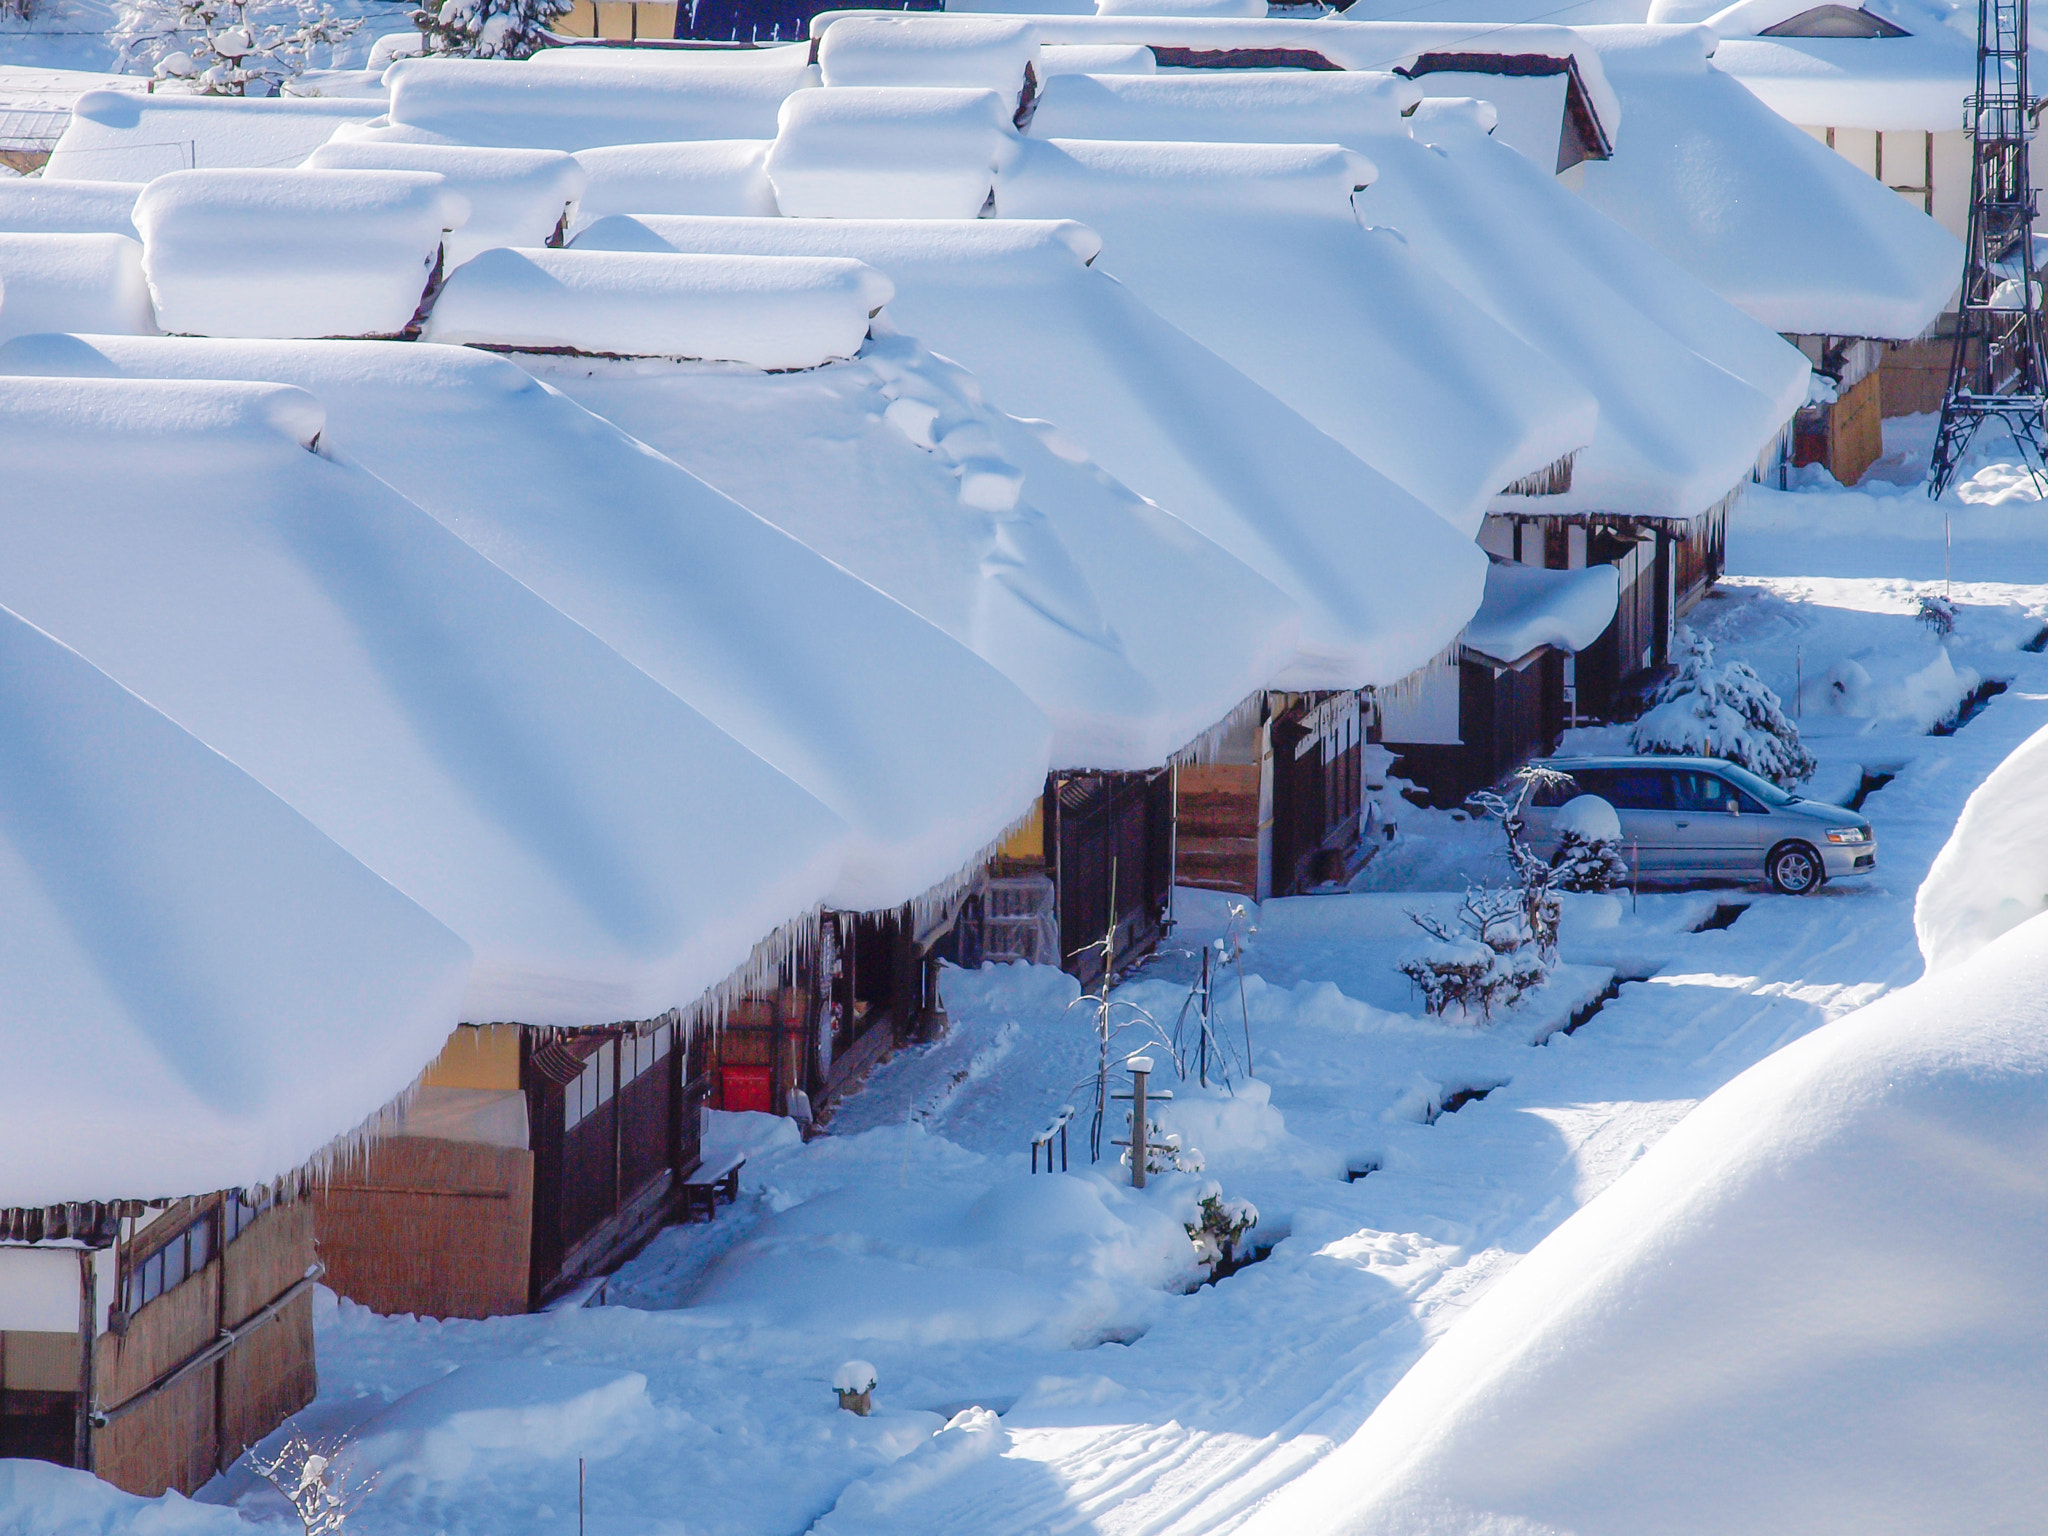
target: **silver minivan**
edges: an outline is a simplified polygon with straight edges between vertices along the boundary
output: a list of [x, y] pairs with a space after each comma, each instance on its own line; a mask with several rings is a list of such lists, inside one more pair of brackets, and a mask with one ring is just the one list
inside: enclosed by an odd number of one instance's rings
[[1656, 881], [1713, 878], [1749, 881], [1761, 877], [1782, 894], [1815, 892], [1826, 880], [1868, 874], [1876, 866], [1876, 842], [1870, 823], [1854, 811], [1793, 795], [1748, 770], [1720, 759], [1677, 756], [1546, 758], [1540, 765], [1571, 775], [1571, 787], [1538, 787], [1525, 813], [1531, 846], [1547, 855], [1555, 850], [1557, 809], [1579, 793], [1596, 795], [1613, 806], [1620, 823], [1624, 854], [1641, 879]]

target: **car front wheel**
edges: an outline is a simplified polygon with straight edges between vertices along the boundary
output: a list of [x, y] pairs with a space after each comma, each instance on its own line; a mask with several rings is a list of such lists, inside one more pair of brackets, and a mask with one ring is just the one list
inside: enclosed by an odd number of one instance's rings
[[1824, 879], [1824, 869], [1819, 855], [1811, 846], [1797, 842], [1788, 842], [1773, 849], [1767, 860], [1766, 871], [1770, 885], [1779, 893], [1789, 895], [1806, 895], [1818, 890]]

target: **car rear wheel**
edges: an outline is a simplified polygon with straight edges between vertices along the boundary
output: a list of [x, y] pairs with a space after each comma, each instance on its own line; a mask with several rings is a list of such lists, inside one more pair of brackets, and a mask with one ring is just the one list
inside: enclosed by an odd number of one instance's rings
[[1766, 862], [1767, 878], [1773, 889], [1782, 894], [1791, 895], [1811, 894], [1819, 889], [1824, 879], [1824, 867], [1817, 851], [1805, 843], [1787, 842], [1773, 849]]

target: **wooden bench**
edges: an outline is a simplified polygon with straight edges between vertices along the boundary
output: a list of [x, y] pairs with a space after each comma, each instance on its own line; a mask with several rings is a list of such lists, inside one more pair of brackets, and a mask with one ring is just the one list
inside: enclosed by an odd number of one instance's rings
[[701, 1165], [680, 1187], [680, 1201], [683, 1221], [714, 1221], [719, 1201], [736, 1202], [740, 1172], [747, 1160], [743, 1156], [734, 1159], [713, 1172], [707, 1172]]

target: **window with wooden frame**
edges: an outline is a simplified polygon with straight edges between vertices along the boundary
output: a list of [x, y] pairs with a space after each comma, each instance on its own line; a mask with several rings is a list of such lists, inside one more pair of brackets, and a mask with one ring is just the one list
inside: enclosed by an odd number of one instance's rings
[[129, 1259], [123, 1293], [125, 1314], [131, 1316], [161, 1295], [167, 1294], [204, 1269], [217, 1251], [215, 1213], [210, 1210], [196, 1217], [141, 1259]]
[[260, 1190], [253, 1192], [235, 1192], [225, 1195], [221, 1209], [222, 1233], [222, 1247], [232, 1244], [265, 1211], [274, 1203], [269, 1192]]
[[571, 1130], [613, 1098], [617, 1084], [617, 1059], [615, 1042], [606, 1041], [588, 1058], [579, 1076], [564, 1088], [564, 1130]]

